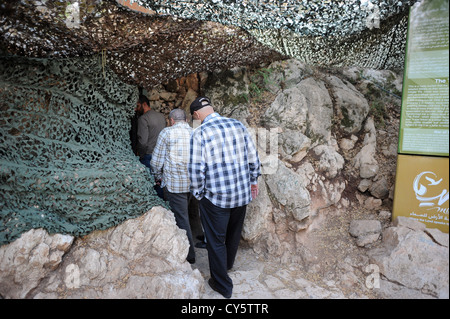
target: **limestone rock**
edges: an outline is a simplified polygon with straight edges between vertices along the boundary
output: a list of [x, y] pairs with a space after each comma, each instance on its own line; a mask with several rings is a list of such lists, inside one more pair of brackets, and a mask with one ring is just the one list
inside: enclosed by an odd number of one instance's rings
[[311, 78], [307, 78], [294, 87], [285, 90], [278, 95], [275, 100], [266, 112], [263, 119], [266, 124], [273, 127], [281, 127], [298, 131], [309, 136], [313, 135], [326, 141], [330, 138], [330, 130], [333, 113], [332, 102], [324, 83]]
[[[373, 249], [370, 253], [371, 258], [371, 262], [379, 266], [383, 279], [380, 284], [380, 292], [387, 298], [438, 298], [449, 299], [449, 252], [448, 247], [441, 245], [426, 233], [430, 230], [414, 229], [405, 226], [401, 223], [396, 227], [390, 227], [383, 232], [382, 248]], [[446, 236], [448, 242], [448, 234], [441, 234], [442, 238]], [[440, 232], [438, 229], [431, 232]]]
[[384, 199], [388, 197], [389, 195], [389, 185], [386, 178], [382, 177], [377, 181], [370, 185], [369, 190], [371, 194], [375, 197], [379, 199]]
[[352, 236], [357, 238], [357, 246], [363, 247], [376, 241], [377, 241], [380, 236], [382, 230], [381, 223], [376, 220], [353, 220], [350, 225], [349, 232]]
[[317, 184], [313, 184], [312, 187], [315, 191], [311, 194], [312, 202], [311, 207], [313, 211], [331, 206], [337, 204], [341, 200], [342, 194], [346, 187], [345, 181], [341, 179], [332, 180], [328, 180], [322, 181], [321, 179], [317, 179]]
[[337, 175], [342, 169], [344, 165], [345, 161], [343, 157], [337, 152], [335, 150], [332, 146], [324, 145], [320, 145], [314, 148], [315, 154], [320, 157], [319, 165], [318, 170], [325, 173], [326, 177], [331, 178], [331, 179], [337, 176]]
[[267, 188], [263, 179], [259, 180], [259, 195], [248, 206], [242, 234], [243, 238], [248, 241], [251, 241], [256, 238], [260, 236], [267, 231], [267, 224], [273, 210], [273, 206], [268, 195]]
[[273, 127], [284, 127], [290, 129], [299, 131], [304, 134], [306, 130], [307, 112], [307, 107], [304, 107], [307, 102], [305, 97], [299, 87], [293, 87], [279, 94], [266, 112], [264, 116], [265, 123]]
[[233, 112], [241, 107], [241, 109], [247, 109], [241, 105], [245, 100], [243, 97], [249, 94], [249, 85], [248, 74], [246, 68], [241, 68], [237, 67], [221, 72], [215, 72], [209, 75], [203, 88], [204, 94], [210, 98], [213, 104], [215, 110], [223, 116], [236, 118], [233, 114]]
[[60, 234], [50, 235], [43, 229], [33, 229], [23, 234], [20, 238], [9, 244], [0, 247], [0, 295], [6, 298], [25, 298], [33, 289], [37, 287], [41, 280], [57, 268], [62, 261], [63, 256], [71, 246], [75, 237]]
[[362, 179], [359, 184], [357, 189], [363, 193], [367, 191], [372, 184], [372, 181], [369, 179]]
[[389, 70], [384, 70], [366, 69], [362, 71], [362, 76], [372, 82], [376, 83], [382, 87], [386, 89], [394, 92], [398, 95], [401, 95], [403, 83], [403, 77]]
[[308, 150], [311, 145], [311, 140], [305, 135], [298, 131], [286, 129], [281, 133], [279, 137], [280, 153], [282, 157], [288, 160], [295, 162], [299, 162], [305, 157]]
[[426, 225], [423, 223], [414, 219], [402, 216], [398, 216], [393, 222], [393, 226], [398, 227], [403, 227], [408, 228], [414, 230], [423, 231], [426, 229]]
[[332, 91], [337, 104], [337, 108], [341, 121], [341, 126], [347, 133], [357, 133], [362, 127], [363, 123], [367, 117], [370, 108], [367, 101], [363, 95], [350, 83], [342, 80], [335, 76], [329, 76], [327, 79], [332, 87]]
[[[61, 256], [67, 249], [73, 238], [60, 235], [50, 236], [41, 230], [31, 231], [22, 236], [22, 247], [20, 240], [0, 249], [2, 271], [0, 277], [1, 294], [6, 298], [157, 298], [199, 298], [203, 285], [203, 278], [198, 270], [193, 271], [186, 259], [189, 246], [185, 231], [178, 228], [172, 212], [161, 207], [154, 207], [147, 213], [135, 219], [130, 219], [118, 226], [102, 231], [97, 231], [76, 240], [61, 262]], [[4, 269], [14, 273], [7, 274]], [[20, 258], [12, 258], [20, 254]], [[21, 267], [14, 267], [14, 263]]]
[[440, 245], [448, 248], [449, 246], [449, 235], [447, 234], [442, 232], [438, 229], [427, 228], [425, 231], [436, 243]]
[[277, 202], [284, 206], [289, 213], [298, 221], [302, 221], [310, 215], [310, 210], [311, 198], [306, 186], [307, 181], [302, 178], [302, 176], [290, 170], [279, 160], [278, 168], [275, 176], [272, 176], [266, 180], [267, 185], [272, 195]]
[[360, 173], [360, 177], [365, 179], [374, 177], [379, 171], [379, 166], [377, 160], [375, 159], [376, 149], [376, 131], [373, 119], [369, 118], [366, 123], [365, 128], [366, 133], [365, 138], [363, 144], [364, 145], [360, 151], [355, 157], [353, 161], [355, 168], [359, 169]]
[[279, 94], [283, 86], [284, 89], [288, 89], [295, 86], [299, 83], [306, 77], [313, 72], [310, 66], [295, 59], [287, 59], [289, 60], [279, 61], [273, 62], [268, 68], [272, 70], [276, 70], [276, 72], [272, 72], [269, 77], [266, 87], [268, 90], [275, 94]]
[[350, 150], [354, 148], [355, 144], [358, 140], [358, 139], [359, 138], [354, 135], [352, 135], [350, 139], [344, 138], [341, 140], [339, 145], [342, 149], [346, 151]]

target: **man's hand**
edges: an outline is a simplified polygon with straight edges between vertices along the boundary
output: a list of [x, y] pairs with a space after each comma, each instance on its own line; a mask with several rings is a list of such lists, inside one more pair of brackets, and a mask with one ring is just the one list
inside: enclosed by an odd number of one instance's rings
[[258, 195], [259, 189], [258, 191], [258, 186], [257, 184], [255, 185], [251, 185], [251, 191], [252, 199], [255, 199]]

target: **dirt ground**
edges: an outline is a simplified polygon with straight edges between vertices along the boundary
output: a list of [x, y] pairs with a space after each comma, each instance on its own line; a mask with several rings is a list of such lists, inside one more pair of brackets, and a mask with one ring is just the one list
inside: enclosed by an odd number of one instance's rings
[[[348, 231], [351, 220], [360, 217], [377, 219], [378, 215], [365, 211], [359, 212], [355, 209], [339, 210], [331, 208], [321, 213], [320, 227], [309, 230], [305, 237], [305, 243], [314, 261], [307, 266], [294, 263], [284, 263], [258, 255], [244, 243], [240, 247], [234, 268], [228, 273], [234, 282], [233, 298], [240, 299], [314, 299], [376, 299], [381, 298], [375, 289], [366, 283], [372, 271], [365, 271], [370, 264], [366, 251], [369, 249], [356, 246], [355, 239], [350, 236]], [[210, 277], [207, 250], [196, 248], [197, 262], [193, 265], [193, 269], [198, 269], [205, 279], [205, 289], [202, 299], [220, 299], [224, 297], [213, 291], [206, 282]], [[374, 244], [371, 248], [379, 244], [379, 242]], [[390, 223], [382, 220], [386, 225]]]

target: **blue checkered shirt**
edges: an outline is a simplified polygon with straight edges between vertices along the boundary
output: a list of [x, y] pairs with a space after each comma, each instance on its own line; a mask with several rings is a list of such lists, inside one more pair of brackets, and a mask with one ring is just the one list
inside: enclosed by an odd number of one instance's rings
[[202, 125], [195, 129], [190, 139], [190, 154], [189, 173], [191, 184], [190, 189], [192, 194], [200, 201], [204, 196], [215, 205], [222, 208], [234, 208], [246, 205], [251, 202], [251, 184], [257, 184], [257, 180], [261, 173], [261, 165], [255, 145], [245, 126], [240, 121], [220, 116], [217, 112], [206, 117]]

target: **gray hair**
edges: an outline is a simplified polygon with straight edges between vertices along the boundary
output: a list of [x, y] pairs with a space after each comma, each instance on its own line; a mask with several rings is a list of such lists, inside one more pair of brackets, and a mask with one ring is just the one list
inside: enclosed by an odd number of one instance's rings
[[177, 122], [180, 121], [186, 121], [186, 114], [184, 110], [178, 108], [173, 110], [172, 110], [169, 115], [169, 119], [172, 119]]

